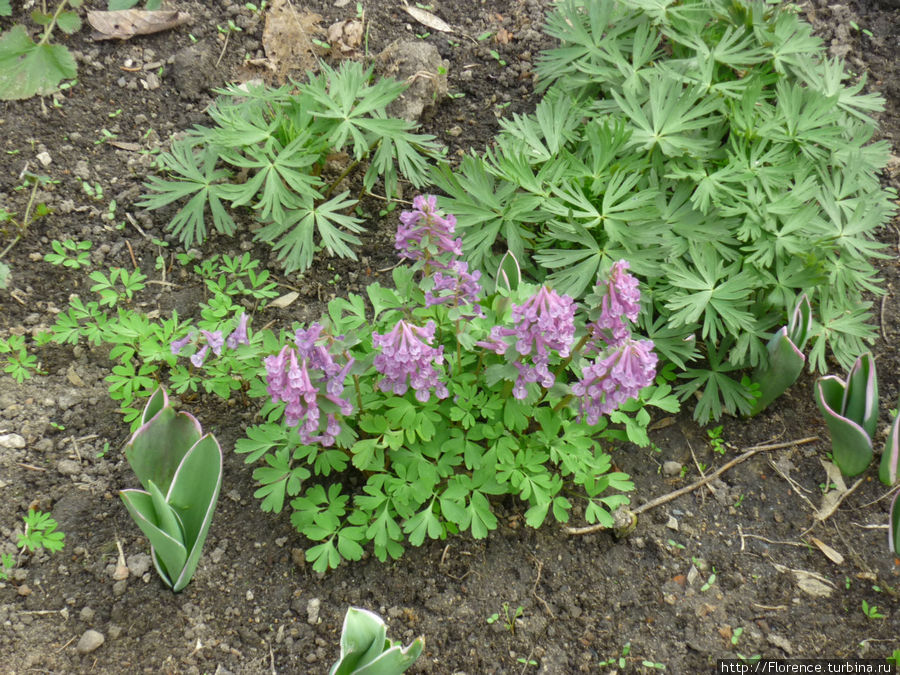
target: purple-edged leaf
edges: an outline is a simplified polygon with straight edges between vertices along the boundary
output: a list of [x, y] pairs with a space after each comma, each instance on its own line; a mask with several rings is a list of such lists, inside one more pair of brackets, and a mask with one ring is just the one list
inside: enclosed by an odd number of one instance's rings
[[169, 405], [167, 393], [163, 387], [159, 387], [149, 399], [142, 413], [141, 421], [141, 425], [145, 424], [151, 420], [160, 410]]
[[885, 484], [889, 486], [894, 485], [900, 478], [900, 412], [894, 418], [883, 452], [879, 470], [879, 479]]
[[169, 491], [173, 476], [185, 454], [201, 438], [202, 432], [200, 425], [192, 415], [182, 412], [177, 412], [171, 407], [166, 405], [136, 431], [125, 448], [126, 457], [144, 489], [148, 489], [148, 481], [153, 481], [164, 494]]
[[824, 417], [831, 436], [833, 459], [844, 475], [851, 477], [862, 473], [872, 460], [873, 452], [871, 437], [860, 424], [840, 414], [840, 403], [842, 402], [845, 386], [842, 380], [832, 375], [817, 379], [814, 389], [814, 395], [818, 406]]
[[384, 651], [386, 640], [386, 627], [382, 618], [369, 610], [353, 607], [349, 607], [345, 616], [340, 643], [340, 657], [329, 672], [329, 675], [343, 675], [353, 673], [359, 668], [364, 666]]
[[800, 375], [806, 361], [805, 357], [789, 337], [787, 327], [783, 327], [772, 338], [768, 344], [768, 363], [765, 369], [758, 370], [754, 377], [754, 381], [758, 383], [760, 395], [751, 410], [750, 415], [755, 415], [762, 411], [792, 385]]
[[898, 490], [895, 495], [890, 508], [889, 539], [889, 548], [893, 554], [900, 555], [900, 490]]
[[878, 394], [876, 370], [874, 359], [870, 353], [866, 352], [858, 358], [848, 375], [842, 410], [843, 416], [859, 424], [871, 438], [875, 435], [878, 413]]
[[222, 454], [220, 446], [214, 436], [207, 434], [200, 439], [185, 455], [172, 480], [170, 491], [167, 495], [167, 502], [181, 518], [188, 555], [183, 567], [173, 579], [173, 591], [178, 592], [188, 584], [199, 562], [201, 553], [212, 519], [221, 487], [222, 467]]
[[788, 336], [798, 350], [802, 352], [804, 348], [812, 328], [812, 312], [810, 302], [808, 296], [804, 293], [799, 298], [792, 312], [788, 328]]
[[519, 263], [516, 257], [512, 252], [508, 250], [501, 259], [498, 268], [495, 291], [503, 288], [510, 292], [515, 291], [521, 283], [521, 271]]
[[154, 563], [162, 579], [168, 586], [173, 587], [173, 579], [184, 567], [188, 554], [184, 544], [176, 539], [160, 528], [158, 519], [152, 497], [149, 493], [139, 490], [130, 490], [120, 490], [120, 495], [127, 509], [135, 522], [151, 543]]

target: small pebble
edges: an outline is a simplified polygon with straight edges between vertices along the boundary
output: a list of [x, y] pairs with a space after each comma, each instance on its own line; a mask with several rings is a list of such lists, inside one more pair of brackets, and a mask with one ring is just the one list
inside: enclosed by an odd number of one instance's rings
[[26, 443], [24, 437], [14, 433], [0, 435], [0, 447], [11, 449], [20, 449], [25, 447]]
[[313, 598], [308, 601], [306, 610], [307, 612], [307, 623], [314, 625], [318, 623], [321, 603], [320, 599], [316, 598]]
[[101, 646], [104, 642], [105, 638], [103, 634], [93, 629], [88, 629], [79, 640], [76, 646], [77, 652], [82, 655], [91, 653]]
[[74, 460], [64, 459], [57, 462], [57, 470], [60, 474], [73, 476], [81, 473], [81, 467], [80, 463]]
[[662, 469], [664, 475], [668, 477], [672, 477], [680, 475], [683, 465], [676, 461], [670, 460], [665, 462], [664, 463]]

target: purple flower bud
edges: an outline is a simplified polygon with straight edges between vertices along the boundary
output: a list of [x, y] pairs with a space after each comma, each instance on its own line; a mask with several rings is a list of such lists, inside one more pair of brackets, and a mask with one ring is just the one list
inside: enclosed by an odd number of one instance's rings
[[216, 356], [220, 356], [224, 342], [222, 331], [214, 331], [212, 332], [204, 330], [199, 331], [205, 338], [208, 345]]
[[238, 325], [232, 333], [227, 337], [226, 344], [230, 350], [236, 349], [239, 344], [249, 344], [247, 329], [248, 317], [246, 313], [242, 313]]
[[198, 368], [201, 367], [206, 357], [207, 353], [209, 349], [209, 344], [205, 345], [197, 352], [190, 357], [190, 360], [193, 365]]
[[188, 335], [178, 340], [173, 341], [170, 346], [171, 352], [174, 355], [178, 355], [183, 348], [193, 339], [194, 333], [192, 330]]
[[454, 260], [445, 268], [446, 272], [436, 272], [432, 275], [433, 287], [425, 293], [426, 307], [442, 304], [449, 302], [455, 307], [472, 307], [472, 316], [484, 316], [483, 310], [478, 303], [482, 288], [479, 282], [481, 272], [477, 270], [470, 273], [466, 262]]

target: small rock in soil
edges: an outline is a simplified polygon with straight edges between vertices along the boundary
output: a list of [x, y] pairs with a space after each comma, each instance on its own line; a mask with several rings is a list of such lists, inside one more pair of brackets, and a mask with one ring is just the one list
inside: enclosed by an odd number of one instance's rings
[[96, 650], [104, 643], [105, 639], [104, 634], [92, 629], [88, 629], [82, 636], [76, 645], [76, 649], [79, 654], [88, 654]]
[[307, 621], [310, 625], [314, 625], [318, 623], [321, 603], [320, 599], [316, 598], [313, 598], [308, 601], [306, 610], [307, 612]]
[[683, 465], [676, 461], [670, 460], [665, 462], [664, 463], [662, 469], [665, 476], [672, 477], [680, 475]]
[[80, 618], [87, 623], [92, 623], [95, 616], [95, 612], [90, 606], [85, 606], [80, 613]]
[[80, 463], [74, 460], [64, 459], [57, 462], [57, 470], [60, 474], [73, 476], [78, 475], [81, 471], [81, 467]]
[[21, 449], [25, 447], [26, 443], [24, 437], [14, 433], [0, 435], [0, 447], [10, 449]]
[[151, 559], [149, 555], [145, 553], [141, 553], [139, 554], [132, 555], [127, 558], [127, 564], [129, 572], [135, 577], [142, 577], [150, 569]]

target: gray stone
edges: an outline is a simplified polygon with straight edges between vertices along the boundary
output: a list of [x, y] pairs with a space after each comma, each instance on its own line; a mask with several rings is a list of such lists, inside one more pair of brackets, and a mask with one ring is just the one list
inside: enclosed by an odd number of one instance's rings
[[308, 601], [306, 610], [307, 614], [307, 623], [314, 625], [318, 623], [319, 619], [319, 614], [321, 603], [320, 599], [316, 598], [313, 598]]
[[151, 557], [146, 552], [133, 555], [127, 557], [127, 567], [132, 576], [137, 577], [142, 577], [147, 572], [148, 572], [152, 563]]
[[419, 120], [424, 109], [439, 104], [448, 94], [447, 75], [448, 62], [443, 61], [435, 45], [419, 40], [402, 40], [398, 39], [386, 47], [376, 58], [380, 74], [408, 82], [409, 86], [398, 99], [387, 106], [387, 112], [392, 116], [415, 122]]
[[92, 623], [95, 616], [95, 612], [90, 606], [85, 606], [80, 613], [80, 618], [87, 623]]
[[26, 445], [25, 438], [18, 434], [12, 433], [0, 435], [0, 447], [11, 449], [21, 449], [25, 447]]
[[80, 463], [74, 460], [64, 459], [57, 462], [57, 471], [63, 475], [75, 476], [81, 473], [81, 467]]
[[662, 469], [664, 476], [672, 477], [680, 475], [683, 465], [676, 461], [670, 460], [665, 462], [664, 463]]
[[77, 652], [82, 655], [91, 653], [97, 649], [104, 643], [105, 639], [103, 634], [93, 629], [89, 629], [82, 635], [77, 644], [76, 647]]

